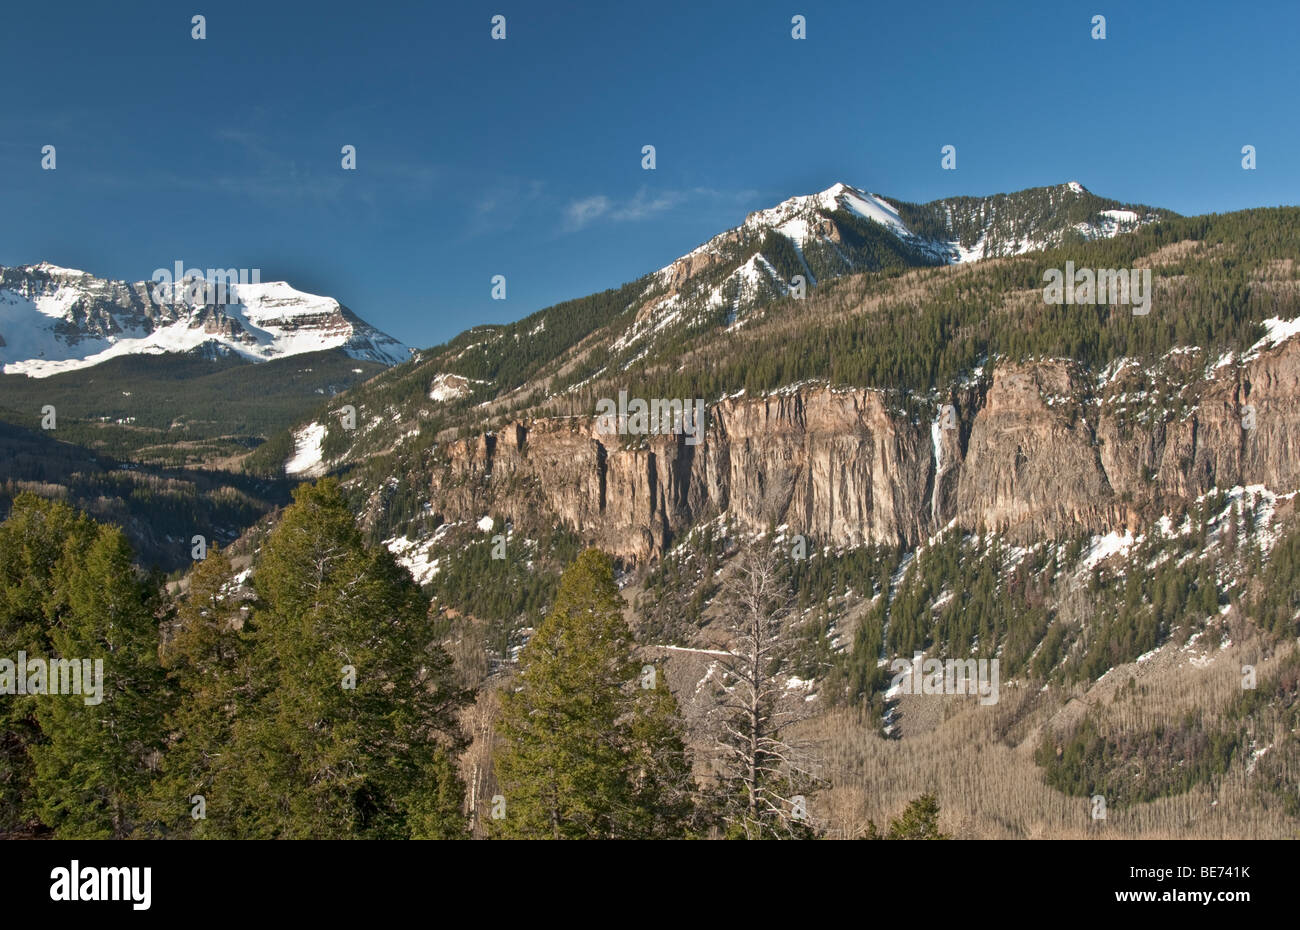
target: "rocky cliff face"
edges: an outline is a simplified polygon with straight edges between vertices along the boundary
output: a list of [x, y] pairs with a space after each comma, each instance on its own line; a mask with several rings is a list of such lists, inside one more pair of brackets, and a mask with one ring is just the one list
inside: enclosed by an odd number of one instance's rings
[[1300, 488], [1300, 338], [1231, 363], [1208, 367], [1204, 359], [1174, 353], [1160, 369], [1124, 364], [1099, 376], [1066, 359], [998, 367], [988, 376], [952, 392], [952, 415], [921, 423], [889, 405], [881, 392], [805, 386], [763, 397], [727, 399], [710, 407], [704, 440], [692, 447], [682, 436], [617, 437], [600, 434], [591, 418], [566, 418], [517, 423], [498, 433], [451, 444], [448, 463], [432, 476], [433, 505], [449, 520], [474, 520], [488, 512], [523, 524], [543, 512], [611, 553], [637, 561], [653, 558], [698, 519], [724, 512], [749, 529], [778, 524], [831, 545], [920, 542], [952, 522], [966, 530], [993, 529], [1019, 539], [1053, 538], [1080, 531], [1100, 533], [1132, 526], [1215, 488], [1259, 484], [1278, 494]]

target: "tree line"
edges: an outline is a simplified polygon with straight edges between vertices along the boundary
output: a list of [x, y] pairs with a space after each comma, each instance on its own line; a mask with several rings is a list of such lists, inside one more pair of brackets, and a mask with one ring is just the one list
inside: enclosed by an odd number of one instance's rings
[[[745, 553], [724, 592], [730, 633], [709, 760], [697, 759], [663, 664], [646, 658], [631, 631], [609, 556], [592, 548], [572, 560], [511, 675], [481, 687], [494, 690], [502, 708], [492, 730], [493, 794], [472, 810], [458, 762], [469, 741], [460, 716], [475, 695], [458, 683], [436, 608], [384, 547], [368, 545], [334, 479], [300, 485], [248, 571], [237, 574], [227, 553], [215, 548], [190, 571], [184, 595], [169, 590], [161, 574], [140, 572], [122, 529], [29, 493], [18, 496], [0, 531], [0, 833], [68, 838], [464, 838], [474, 817], [486, 825], [481, 835], [508, 838], [793, 838], [819, 835], [806, 803], [819, 780], [787, 733], [782, 702], [790, 597], [770, 554]], [[48, 687], [17, 688], [33, 660], [102, 660], [101, 700]]]

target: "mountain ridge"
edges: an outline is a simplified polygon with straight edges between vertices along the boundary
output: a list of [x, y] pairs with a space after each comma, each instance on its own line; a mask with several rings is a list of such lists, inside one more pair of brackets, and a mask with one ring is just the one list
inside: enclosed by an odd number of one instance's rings
[[[760, 312], [793, 298], [792, 276], [804, 273], [806, 294], [846, 276], [870, 271], [890, 275], [917, 269], [970, 265], [1040, 247], [1105, 240], [1178, 215], [1171, 211], [1102, 198], [1075, 182], [982, 197], [950, 197], [918, 205], [873, 194], [839, 181], [821, 192], [791, 197], [774, 206], [749, 212], [741, 224], [723, 231], [673, 261], [619, 287], [538, 310], [513, 323], [476, 325], [441, 345], [414, 353], [413, 363], [381, 374], [376, 390], [400, 405], [424, 395], [456, 406], [461, 402], [524, 407], [574, 392], [611, 373], [673, 356], [677, 345], [718, 333], [729, 339]], [[340, 444], [326, 436], [325, 457]], [[455, 392], [445, 388], [447, 378], [459, 379]], [[428, 367], [427, 379], [414, 375]], [[406, 384], [400, 391], [385, 385]], [[258, 459], [259, 469], [272, 464]]]
[[[1136, 511], [1186, 499], [1206, 475], [1176, 477], [1190, 466], [1256, 483], [1230, 452], [1269, 435], [1227, 428], [1265, 388], [1252, 364], [1262, 348], [1284, 339], [1300, 309], [1289, 283], [1287, 231], [1300, 224], [1300, 210], [1283, 209], [1165, 220], [1127, 234], [988, 260], [839, 277], [800, 300], [775, 298], [739, 330], [720, 320], [626, 365], [610, 352], [641, 305], [644, 281], [561, 308], [554, 318], [531, 316], [513, 328], [477, 329], [407, 366], [388, 370], [295, 427], [295, 438], [310, 437], [315, 473], [341, 471], [364, 497], [358, 508], [385, 539], [429, 515], [472, 524], [488, 514], [521, 521], [532, 505], [578, 533], [588, 529], [613, 551], [636, 561], [656, 558], [707, 512], [744, 507], [755, 524], [764, 522], [768, 496], [802, 488], [775, 518], [838, 544], [893, 542], [914, 544], [963, 512], [966, 526], [1024, 521], [1038, 532], [1099, 531]], [[710, 408], [731, 410], [737, 402], [791, 404], [800, 422], [825, 388], [878, 405], [870, 430], [851, 415], [796, 477], [782, 470], [795, 449], [765, 451], [760, 429], [735, 446], [726, 416], [688, 456], [673, 437], [601, 437], [591, 433], [593, 405], [599, 397], [703, 398]], [[1043, 435], [1076, 444], [1078, 456], [1096, 456], [1103, 441], [1121, 457], [1077, 476], [1111, 503], [1099, 511], [1084, 501], [1065, 508], [1070, 484], [1016, 485], [1032, 454], [995, 430], [998, 404], [1019, 396], [994, 385], [1052, 358], [1072, 363], [1033, 388], [1049, 409], [1091, 424], [1082, 437], [1046, 417]], [[1155, 308], [1149, 317], [1134, 316], [1126, 307], [1058, 307], [1042, 301], [1042, 272], [1071, 259], [1098, 267], [1151, 267]], [[523, 375], [501, 380], [513, 357], [505, 351], [495, 372], [482, 353], [495, 346], [533, 348], [514, 336], [604, 305], [606, 317]], [[879, 471], [853, 449], [898, 440], [928, 488], [877, 484]], [[983, 417], [974, 450], [1003, 483], [984, 488], [960, 467], [976, 420]], [[790, 519], [803, 500], [856, 498], [850, 487], [867, 488], [853, 513], [813, 508], [820, 516]], [[357, 430], [342, 430], [330, 411], [344, 404], [355, 407]], [[277, 475], [298, 444], [279, 444], [286, 458], [248, 460]], [[957, 429], [935, 432], [936, 419], [943, 404], [955, 405]], [[1284, 403], [1271, 401], [1270, 423], [1285, 435]], [[1211, 396], [1229, 411], [1196, 411], [1197, 398]], [[1122, 368], [1125, 389], [1100, 386]], [[1135, 450], [1125, 436], [1135, 429], [1147, 437]], [[1191, 417], [1190, 439], [1170, 418]], [[1267, 483], [1285, 490], [1275, 463]], [[891, 528], [853, 535], [881, 519]], [[1286, 443], [1274, 432], [1273, 463]], [[751, 461], [759, 477], [743, 476]]]
[[615, 347], [631, 348], [662, 330], [710, 320], [720, 314], [727, 326], [742, 325], [745, 315], [771, 300], [806, 293], [806, 288], [846, 274], [957, 264], [1041, 250], [1068, 242], [1108, 238], [1178, 214], [1171, 211], [1101, 198], [1074, 182], [982, 197], [949, 197], [917, 205], [839, 182], [818, 193], [794, 196], [774, 206], [750, 212], [741, 225], [726, 230], [648, 276], [643, 305]]
[[408, 360], [413, 350], [369, 324], [336, 299], [299, 291], [283, 281], [230, 284], [227, 303], [192, 303], [164, 294], [156, 282], [128, 282], [99, 278], [87, 272], [42, 262], [31, 265], [0, 267], [0, 371], [39, 378], [93, 366], [116, 356], [145, 354], [196, 353], [209, 357], [227, 354], [252, 363], [337, 348], [356, 360], [392, 365]]

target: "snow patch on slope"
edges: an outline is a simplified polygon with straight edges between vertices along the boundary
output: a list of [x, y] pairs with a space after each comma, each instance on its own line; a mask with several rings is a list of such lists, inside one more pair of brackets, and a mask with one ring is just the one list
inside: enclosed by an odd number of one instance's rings
[[[837, 203], [858, 216], [885, 226], [902, 238], [914, 238], [914, 234], [903, 222], [897, 209], [882, 198], [839, 183], [820, 195], [824, 198], [829, 196], [832, 203]], [[827, 207], [833, 210], [834, 206]]]
[[1270, 347], [1281, 344], [1300, 333], [1300, 318], [1287, 321], [1276, 318], [1270, 318], [1262, 322], [1267, 332], [1259, 341], [1255, 343], [1247, 353], [1243, 360], [1251, 359], [1261, 351]]
[[446, 373], [439, 373], [432, 379], [428, 395], [430, 399], [439, 402], [457, 399], [471, 393], [471, 382], [479, 384], [484, 382], [454, 374]]
[[286, 475], [302, 477], [317, 477], [324, 473], [322, 444], [326, 433], [326, 426], [317, 422], [313, 422], [293, 432], [295, 452], [285, 465]]
[[1113, 531], [1103, 536], [1094, 537], [1082, 563], [1085, 570], [1090, 570], [1103, 561], [1115, 555], [1126, 555], [1136, 541], [1131, 531], [1126, 530], [1123, 534]]
[[383, 545], [391, 552], [398, 563], [408, 570], [417, 584], [427, 585], [439, 571], [439, 559], [432, 557], [432, 550], [438, 542], [440, 533], [422, 539], [411, 540], [401, 536], [384, 540]]

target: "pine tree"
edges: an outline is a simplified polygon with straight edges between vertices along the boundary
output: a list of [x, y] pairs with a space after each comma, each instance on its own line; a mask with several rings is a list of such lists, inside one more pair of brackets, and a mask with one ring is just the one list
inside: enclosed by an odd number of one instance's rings
[[505, 696], [497, 730], [504, 742], [495, 759], [495, 772], [506, 807], [506, 818], [492, 822], [499, 835], [518, 838], [608, 838], [620, 835], [633, 808], [633, 788], [623, 749], [619, 724], [627, 708], [626, 689], [636, 670], [631, 660], [632, 639], [623, 615], [623, 604], [608, 556], [598, 550], [588, 549], [564, 572], [554, 605], [521, 653], [519, 672]]
[[926, 794], [911, 802], [900, 817], [892, 821], [887, 836], [891, 839], [943, 840], [952, 838], [940, 831], [938, 822], [939, 810], [937, 799], [934, 794]]
[[875, 840], [944, 840], [951, 839], [950, 835], [941, 832], [938, 825], [939, 807], [936, 796], [932, 794], [926, 794], [915, 799], [908, 804], [902, 815], [892, 820], [887, 831], [882, 834], [873, 821], [869, 821], [862, 839]]
[[[94, 524], [88, 517], [61, 503], [47, 501], [27, 492], [15, 498], [8, 517], [0, 526], [0, 655], [16, 661], [20, 651], [32, 657], [48, 657], [53, 653], [48, 632], [53, 615], [56, 568], [66, 545], [84, 549], [94, 533]], [[35, 697], [7, 694], [0, 698], [0, 832], [20, 827], [24, 810], [31, 801], [33, 768], [28, 749], [41, 738], [35, 712]]]
[[[163, 612], [159, 578], [140, 578], [124, 534], [116, 527], [98, 526], [88, 545], [75, 536], [68, 541], [56, 568], [52, 607], [60, 619], [49, 628], [53, 655], [75, 661], [102, 662], [102, 692], [97, 703], [85, 703], [94, 697], [71, 694], [51, 694], [35, 698], [36, 715], [44, 740], [31, 749], [35, 768], [33, 812], [61, 838], [120, 838], [130, 835], [138, 823], [156, 759], [162, 745], [163, 721], [171, 697], [158, 658], [158, 623]], [[83, 691], [91, 690], [83, 676]]]
[[385, 548], [367, 548], [333, 478], [296, 489], [293, 502], [264, 546], [253, 576], [258, 599], [249, 622], [248, 684], [233, 724], [230, 744], [212, 773], [213, 806], [240, 805], [232, 822], [207, 821], [212, 835], [244, 837], [323, 838], [458, 837], [464, 835], [463, 789], [448, 756], [461, 747], [455, 713], [465, 695], [451, 685], [451, 661], [437, 640], [426, 602], [409, 575]]
[[188, 596], [178, 607], [174, 631], [161, 650], [163, 663], [180, 692], [177, 705], [165, 724], [170, 741], [152, 794], [148, 833], [156, 835], [181, 835], [206, 836], [210, 816], [213, 823], [231, 823], [239, 817], [237, 799], [219, 797], [212, 792], [213, 772], [228, 749], [237, 707], [245, 698], [240, 675], [245, 646], [240, 630], [242, 619], [240, 605], [232, 592], [233, 570], [227, 554], [215, 546], [190, 574]]
[[644, 665], [639, 676], [632, 655], [634, 646], [609, 557], [592, 548], [581, 554], [562, 576], [555, 603], [521, 654], [518, 674], [504, 695], [497, 730], [501, 742], [494, 759], [497, 784], [506, 804], [506, 818], [489, 822], [495, 835], [522, 838], [681, 838], [704, 831], [684, 728], [676, 702], [661, 668]]
[[630, 831], [639, 839], [666, 839], [703, 836], [707, 828], [692, 768], [692, 756], [687, 746], [686, 732], [677, 701], [668, 685], [661, 663], [643, 666], [626, 731], [627, 756], [631, 766], [634, 809], [639, 813]]

